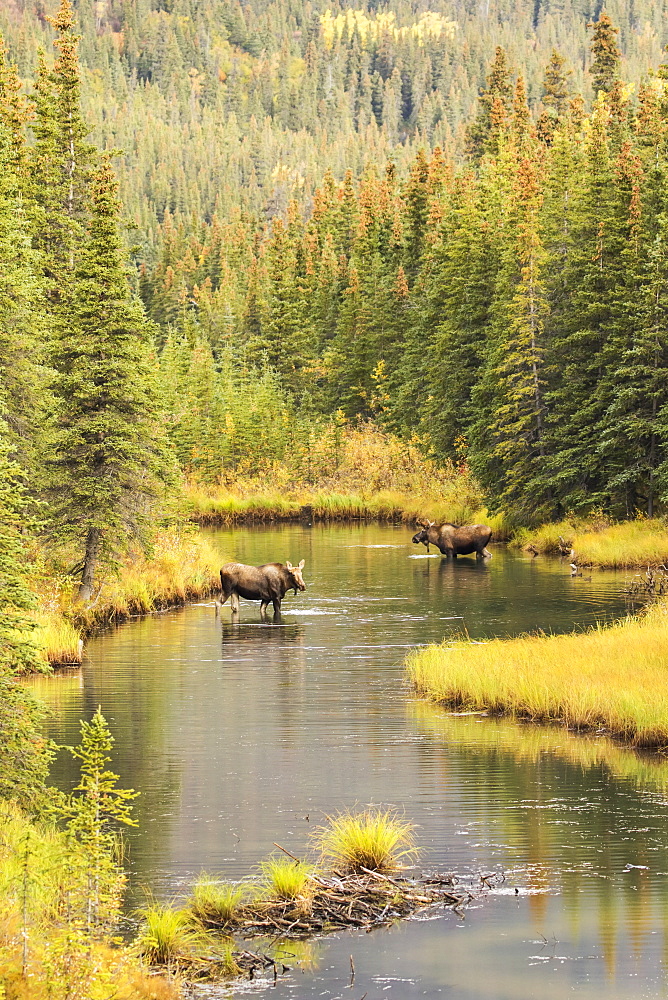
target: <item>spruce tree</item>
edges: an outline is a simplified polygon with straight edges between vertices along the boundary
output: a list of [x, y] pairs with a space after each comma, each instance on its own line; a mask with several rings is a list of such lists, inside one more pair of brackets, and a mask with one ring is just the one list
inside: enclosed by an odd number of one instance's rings
[[27, 556], [25, 548], [28, 500], [23, 474], [13, 457], [9, 432], [5, 420], [0, 415], [0, 745], [2, 749], [2, 768], [0, 772], [0, 796], [13, 798], [30, 807], [38, 803], [43, 792], [51, 755], [50, 747], [42, 732], [43, 713], [28, 690], [15, 679], [17, 674], [26, 671], [44, 669], [35, 635], [36, 625], [33, 617], [36, 601], [28, 583], [26, 570]]
[[573, 72], [565, 69], [566, 60], [553, 48], [550, 59], [545, 69], [543, 84], [542, 103], [553, 112], [557, 118], [561, 118], [566, 112], [570, 95], [568, 84], [568, 78]]
[[593, 29], [593, 34], [591, 46], [592, 62], [589, 71], [592, 77], [595, 98], [599, 92], [609, 93], [619, 78], [621, 54], [616, 44], [616, 36], [619, 32], [604, 9], [601, 13], [597, 22], [590, 23], [588, 27]]
[[91, 597], [97, 562], [101, 555], [114, 555], [134, 539], [144, 540], [144, 530], [157, 489], [156, 476], [163, 471], [162, 438], [157, 425], [158, 403], [146, 321], [142, 309], [130, 293], [126, 271], [126, 255], [120, 238], [117, 185], [107, 156], [93, 178], [91, 219], [74, 278], [70, 326], [60, 328], [53, 352], [55, 409], [55, 422], [50, 463], [53, 524], [60, 540], [70, 539], [82, 553], [82, 572], [78, 596], [85, 601]]
[[501, 46], [497, 46], [494, 59], [486, 80], [486, 88], [479, 93], [479, 113], [467, 132], [466, 151], [474, 161], [478, 162], [485, 153], [496, 154], [499, 135], [503, 129], [504, 119], [510, 110], [513, 94], [513, 85], [507, 63], [506, 52]]

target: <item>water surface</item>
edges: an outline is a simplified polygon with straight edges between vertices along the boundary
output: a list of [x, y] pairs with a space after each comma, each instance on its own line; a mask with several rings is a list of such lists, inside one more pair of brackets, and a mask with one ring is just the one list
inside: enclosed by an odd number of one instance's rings
[[[507, 883], [469, 909], [463, 920], [450, 912], [368, 935], [345, 934], [292, 948], [294, 968], [273, 994], [303, 998], [451, 997], [460, 1000], [513, 1000], [577, 996], [613, 999], [668, 996], [663, 972], [666, 951], [668, 774], [660, 758], [642, 758], [603, 739], [473, 717], [454, 717], [413, 697], [404, 684], [402, 662], [409, 648], [466, 630], [472, 638], [567, 630], [623, 615], [622, 576], [608, 573], [572, 579], [566, 563], [511, 554], [496, 546], [492, 560], [481, 565], [468, 557], [449, 563], [410, 544], [410, 530], [375, 525], [356, 527], [290, 526], [212, 532], [222, 558], [254, 563], [306, 559], [307, 593], [286, 597], [281, 622], [261, 622], [258, 606], [242, 602], [239, 624], [204, 603], [138, 620], [91, 641], [83, 671], [36, 683], [54, 709], [53, 731], [59, 742], [77, 743], [78, 721], [101, 705], [117, 739], [115, 764], [123, 783], [142, 792], [135, 810], [141, 826], [130, 837], [133, 899], [140, 899], [144, 886], [163, 899], [175, 897], [204, 869], [235, 878], [247, 875], [277, 842], [297, 854], [307, 851], [310, 835], [327, 813], [367, 803], [395, 804], [418, 824], [425, 868], [456, 871], [475, 880], [479, 872], [504, 871]], [[66, 787], [74, 781], [73, 764], [62, 756], [55, 778]], [[348, 990], [351, 953], [357, 970], [354, 986]]]

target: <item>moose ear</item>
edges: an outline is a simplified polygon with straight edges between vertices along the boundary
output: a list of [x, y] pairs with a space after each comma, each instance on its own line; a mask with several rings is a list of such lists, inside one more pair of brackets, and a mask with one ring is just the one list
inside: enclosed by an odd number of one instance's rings
[[291, 562], [286, 560], [286, 568], [290, 571], [294, 570], [293, 569]]
[[304, 568], [305, 564], [305, 560], [303, 559], [302, 558], [298, 566], [298, 569], [301, 570]]
[[434, 521], [432, 521], [428, 523], [427, 527], [431, 528], [429, 527], [435, 526], [436, 522]]

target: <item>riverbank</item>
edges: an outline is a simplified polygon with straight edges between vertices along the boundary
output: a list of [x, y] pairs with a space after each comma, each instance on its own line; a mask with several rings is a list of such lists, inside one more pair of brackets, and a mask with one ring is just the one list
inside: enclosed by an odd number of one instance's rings
[[414, 493], [407, 491], [380, 490], [375, 492], [331, 492], [303, 487], [282, 491], [276, 489], [255, 491], [246, 487], [203, 487], [190, 484], [184, 490], [186, 513], [192, 521], [203, 526], [264, 523], [269, 522], [325, 522], [370, 521], [415, 524], [418, 517], [438, 522], [451, 521], [455, 523], [485, 523], [492, 527], [495, 540], [507, 540], [511, 529], [503, 514], [490, 516], [479, 504], [479, 498], [462, 496], [453, 488], [452, 492]]
[[601, 731], [637, 747], [658, 748], [668, 746], [668, 602], [655, 605], [638, 617], [625, 619], [610, 626], [599, 626], [588, 631], [561, 635], [522, 636], [514, 639], [494, 639], [482, 642], [460, 641], [415, 650], [407, 659], [407, 676], [417, 691], [431, 700], [459, 710], [483, 711], [536, 722], [557, 723], [571, 729]]
[[45, 668], [76, 665], [82, 662], [84, 640], [95, 630], [122, 622], [132, 617], [171, 607], [180, 607], [189, 601], [208, 596], [219, 587], [220, 554], [194, 529], [163, 530], [156, 535], [152, 551], [147, 555], [138, 551], [125, 556], [115, 569], [102, 573], [91, 602], [84, 605], [74, 599], [74, 581], [64, 573], [64, 567], [37, 558], [34, 565], [33, 580], [38, 606], [36, 617], [40, 626], [35, 637], [43, 652]]
[[589, 566], [605, 569], [620, 569], [659, 566], [668, 562], [668, 526], [663, 519], [642, 519], [618, 523], [613, 523], [603, 518], [591, 518], [578, 521], [569, 520], [543, 525], [535, 529], [519, 528], [514, 535], [513, 544], [537, 555], [568, 555], [570, 560], [580, 567]]

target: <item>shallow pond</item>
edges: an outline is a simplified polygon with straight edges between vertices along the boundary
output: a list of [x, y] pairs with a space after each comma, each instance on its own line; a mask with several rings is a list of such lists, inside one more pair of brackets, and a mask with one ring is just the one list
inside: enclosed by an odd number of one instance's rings
[[[402, 661], [409, 648], [464, 630], [474, 639], [533, 630], [565, 631], [624, 614], [621, 576], [606, 574], [571, 579], [567, 564], [510, 553], [496, 545], [492, 560], [481, 565], [467, 557], [450, 564], [411, 545], [407, 528], [373, 526], [291, 526], [211, 532], [223, 558], [251, 562], [305, 558], [306, 593], [285, 598], [282, 622], [261, 622], [258, 606], [242, 602], [239, 625], [204, 603], [134, 621], [89, 643], [83, 671], [34, 682], [54, 710], [53, 733], [61, 743], [77, 743], [78, 721], [101, 705], [117, 738], [115, 766], [125, 784], [141, 791], [135, 812], [141, 826], [130, 834], [133, 900], [141, 900], [144, 887], [163, 899], [181, 894], [202, 869], [234, 878], [248, 874], [276, 841], [299, 855], [325, 814], [364, 803], [396, 803], [417, 824], [424, 868], [462, 873], [504, 871], [506, 884], [468, 908], [463, 919], [449, 912], [368, 934], [346, 934], [289, 947], [291, 971], [272, 994], [300, 998], [452, 998], [458, 1000], [549, 1000], [571, 995], [619, 1000], [668, 996], [664, 973], [668, 902], [668, 769], [659, 757], [642, 758], [603, 739], [467, 716], [454, 717], [415, 698], [403, 683]], [[72, 764], [63, 756], [57, 763], [55, 779], [67, 787], [73, 780]], [[351, 954], [357, 971], [354, 986], [348, 989]]]

